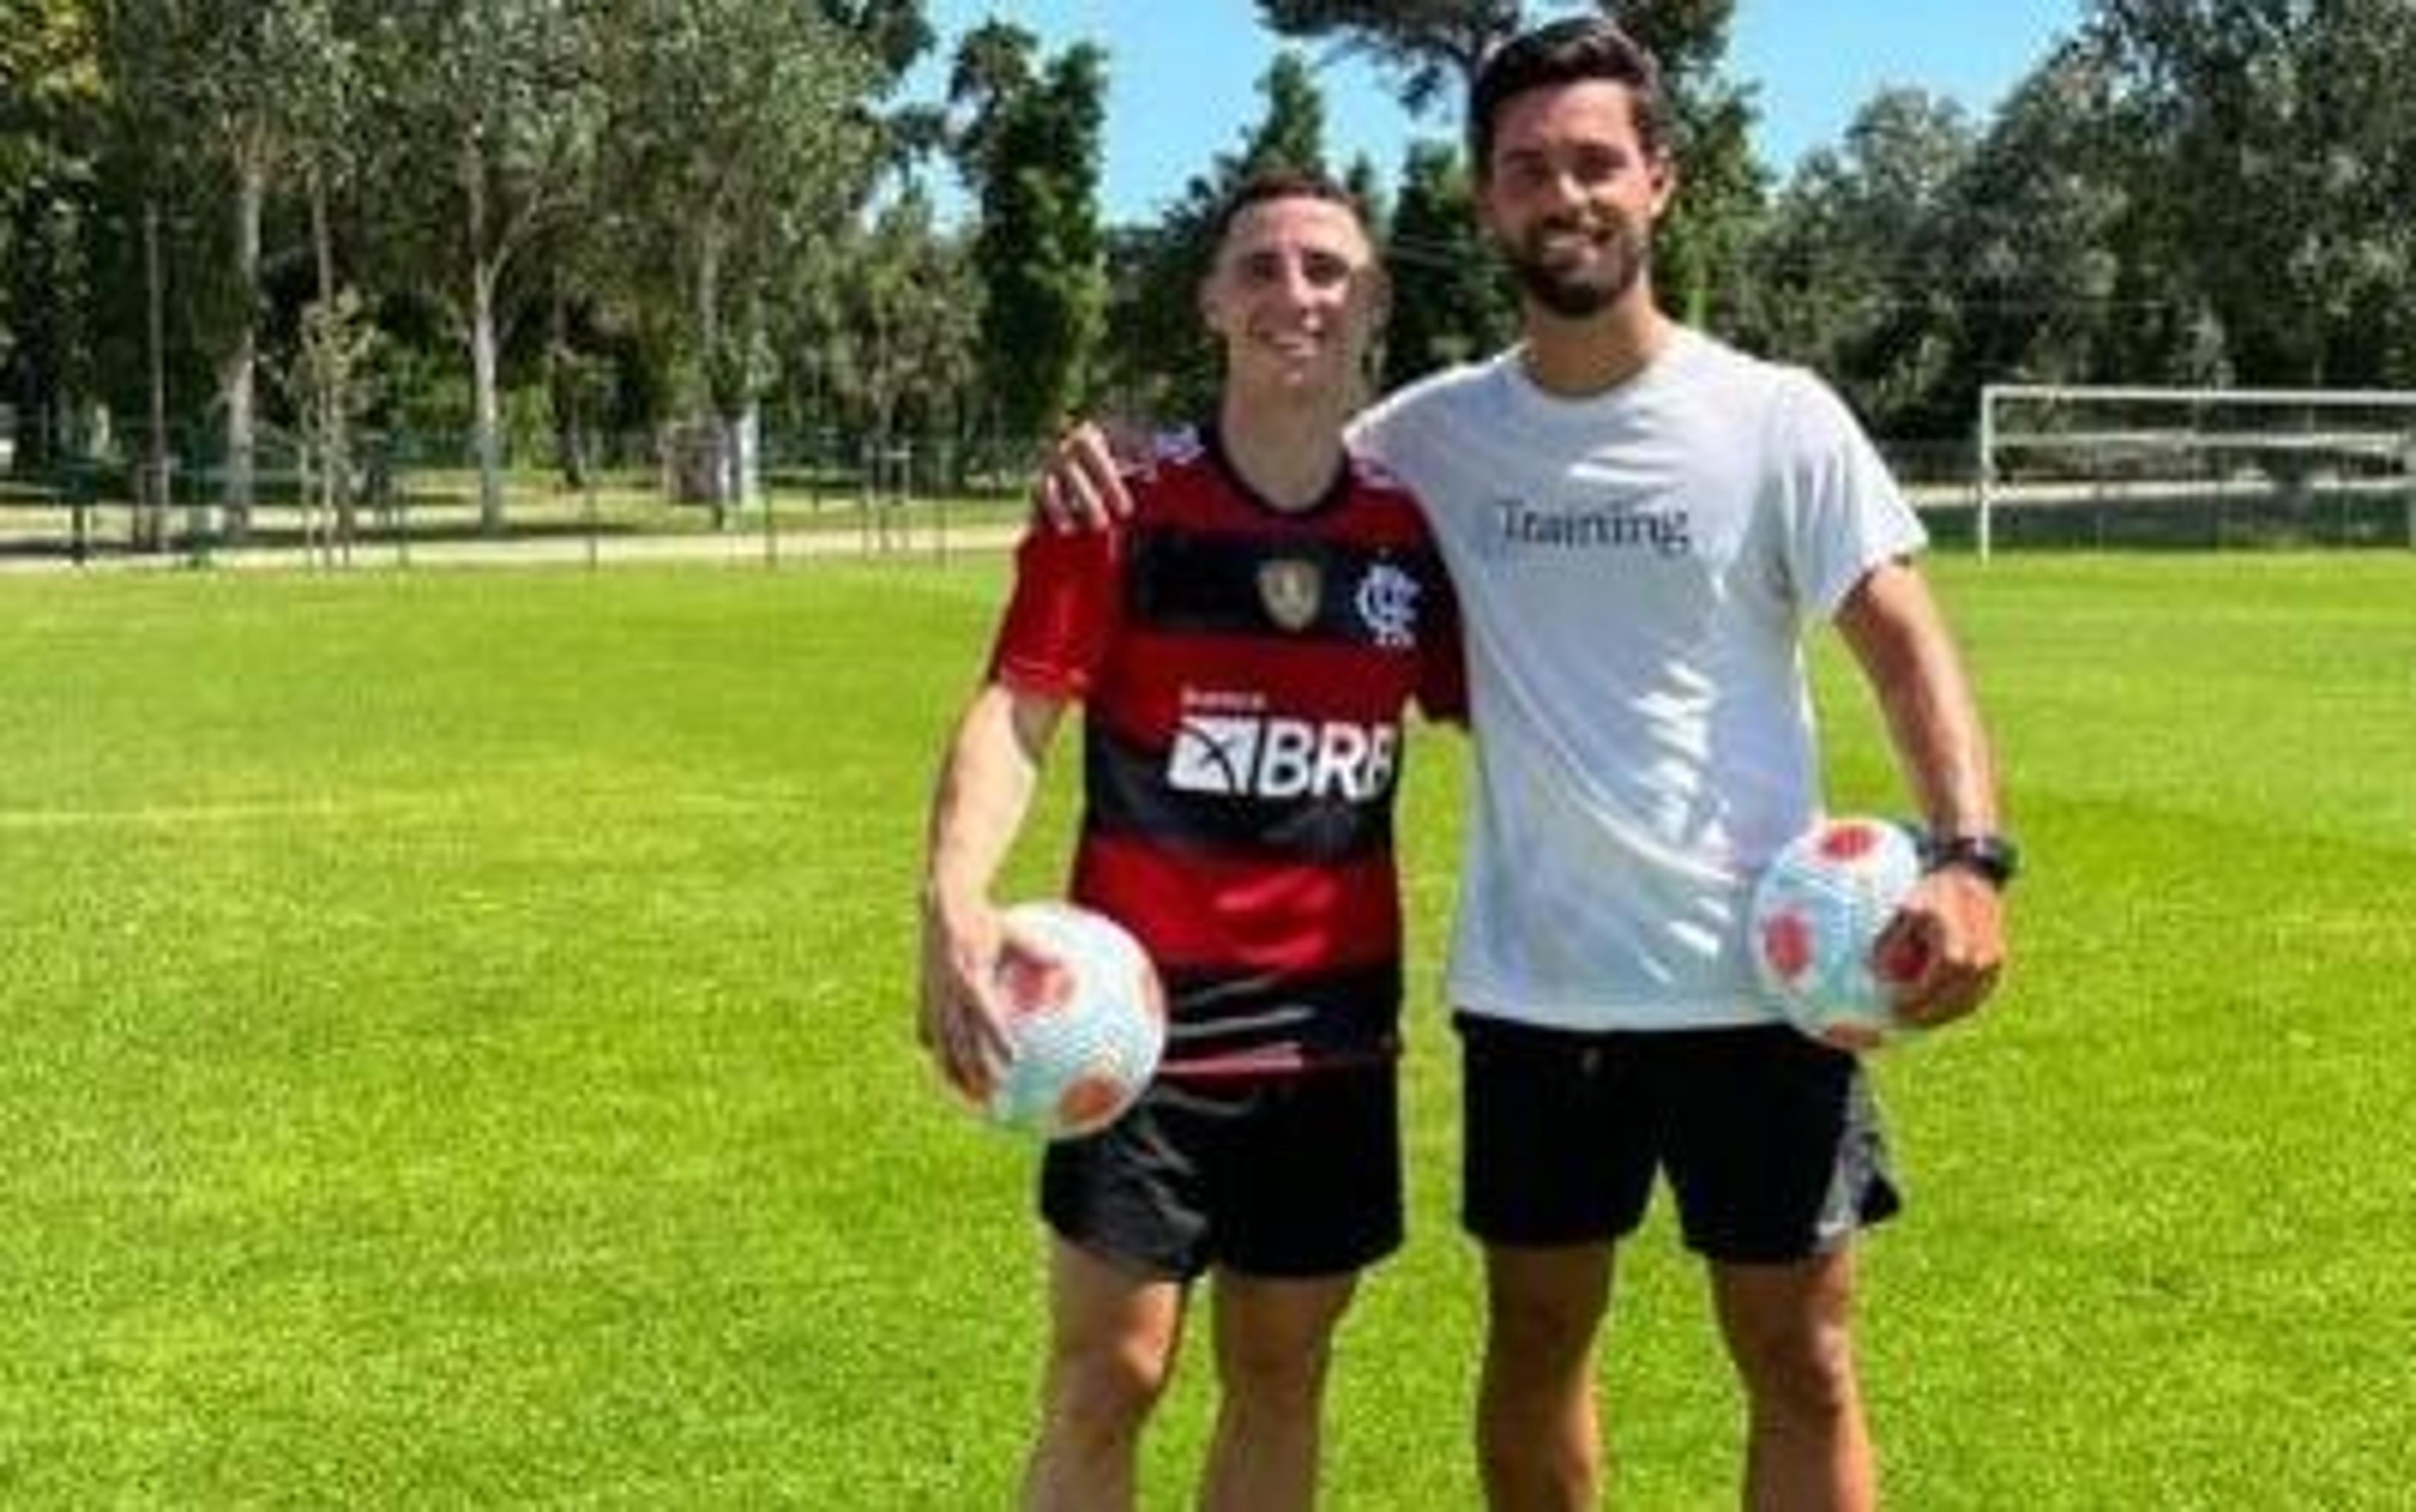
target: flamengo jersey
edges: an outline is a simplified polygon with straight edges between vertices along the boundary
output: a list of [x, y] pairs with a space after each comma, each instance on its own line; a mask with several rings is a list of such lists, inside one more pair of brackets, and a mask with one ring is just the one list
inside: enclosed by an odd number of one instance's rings
[[1401, 929], [1391, 825], [1406, 705], [1413, 700], [1430, 716], [1461, 718], [1465, 701], [1456, 605], [1414, 500], [1367, 463], [1350, 463], [1324, 498], [1305, 511], [1280, 511], [1253, 494], [1204, 428], [1162, 439], [1154, 465], [1125, 478], [1137, 505], [1132, 518], [1106, 531], [1030, 530], [1019, 551], [1017, 584], [992, 655], [991, 676], [1021, 690], [1084, 703], [1084, 811], [1069, 895], [1132, 929], [1159, 967], [1171, 1007], [1165, 1075], [1282, 1074], [1389, 1057], [1397, 1051]]

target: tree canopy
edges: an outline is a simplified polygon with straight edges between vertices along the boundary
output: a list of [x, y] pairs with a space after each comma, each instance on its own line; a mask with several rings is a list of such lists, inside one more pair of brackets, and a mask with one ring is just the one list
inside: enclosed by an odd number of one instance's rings
[[1101, 400], [1156, 421], [1194, 416], [1214, 398], [1216, 367], [1194, 302], [1215, 207], [1244, 175], [1278, 161], [1331, 171], [1319, 70], [1344, 53], [1371, 58], [1426, 131], [1396, 162], [1348, 166], [1369, 203], [1387, 199], [1395, 297], [1382, 379], [1396, 384], [1512, 340], [1516, 313], [1474, 224], [1460, 130], [1466, 88], [1487, 50], [1525, 24], [1588, 9], [1614, 16], [1659, 53], [1679, 119], [1680, 195], [1656, 241], [1656, 285], [1672, 311], [1760, 352], [1819, 366], [1882, 433], [1946, 438], [1968, 428], [1979, 386], [1992, 380], [2411, 386], [2416, 372], [2416, 9], [2401, 0], [2097, 0], [1986, 117], [1914, 88], [1875, 94], [1843, 135], [1776, 175], [1755, 156], [1756, 90], [1729, 62], [1735, 0], [1261, 0], [1255, 13], [1286, 50], [1259, 80], [1261, 113], [1135, 224], [1110, 224], [1098, 203], [1114, 38], [1049, 53], [1029, 31], [991, 21], [954, 39], [941, 98], [899, 99], [901, 83], [936, 38], [917, 0], [0, 0], [0, 372], [21, 470], [139, 439], [242, 499], [257, 451], [343, 446], [345, 428], [421, 432], [423, 446], [477, 462], [499, 522], [503, 456], [523, 442], [568, 454], [583, 429], [626, 428], [625, 452], [701, 431], [724, 454], [762, 407], [790, 431], [848, 455], [898, 435], [1027, 437]]
[[1099, 47], [1077, 45], [1041, 68], [1034, 80], [997, 101], [995, 119], [979, 165], [980, 219], [972, 257], [984, 289], [981, 358], [989, 396], [1003, 431], [1017, 438], [1041, 435], [1089, 401], [1105, 308], [1104, 243], [1095, 204], [1106, 84], [1106, 54]]

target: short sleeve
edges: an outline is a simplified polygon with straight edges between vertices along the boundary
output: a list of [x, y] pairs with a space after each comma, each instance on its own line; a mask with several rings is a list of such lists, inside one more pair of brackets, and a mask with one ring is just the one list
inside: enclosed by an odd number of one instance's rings
[[1120, 582], [1125, 534], [1122, 526], [1059, 531], [1035, 519], [1017, 548], [1015, 584], [993, 645], [989, 669], [991, 678], [1024, 691], [1072, 702], [1087, 698], [1095, 687], [1121, 616]]
[[1793, 373], [1782, 408], [1779, 455], [1787, 563], [1803, 612], [1829, 618], [1867, 573], [1885, 562], [1922, 552], [1927, 545], [1927, 534], [1882, 459], [1852, 414], [1831, 388], [1807, 373]]

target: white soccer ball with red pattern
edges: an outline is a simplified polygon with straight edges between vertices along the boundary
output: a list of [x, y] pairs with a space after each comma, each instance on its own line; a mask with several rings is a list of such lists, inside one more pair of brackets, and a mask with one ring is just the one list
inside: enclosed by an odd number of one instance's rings
[[1917, 960], [1874, 961], [1874, 946], [1924, 869], [1919, 845], [1910, 829], [1885, 819], [1848, 816], [1825, 819], [1780, 849], [1758, 879], [1751, 895], [1749, 920], [1752, 956], [1760, 981], [1791, 1022], [1808, 1036], [1844, 1050], [1865, 1051], [1913, 1029], [1894, 1011], [1896, 985], [1917, 974]]
[[1014, 1053], [984, 1109], [992, 1123], [1050, 1141], [1077, 1138], [1105, 1127], [1126, 1111], [1155, 1072], [1165, 1043], [1167, 1016], [1162, 986], [1149, 959], [1132, 934], [1102, 913], [1049, 900], [1015, 905], [1003, 915], [1008, 932], [1030, 940], [1054, 959], [1046, 962], [1012, 949], [1002, 960], [1000, 979], [1007, 1007], [1006, 1033]]

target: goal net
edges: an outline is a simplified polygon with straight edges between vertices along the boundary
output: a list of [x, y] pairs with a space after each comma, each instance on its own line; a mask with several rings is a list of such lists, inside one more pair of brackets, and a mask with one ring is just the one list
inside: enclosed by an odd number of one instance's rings
[[2416, 545], [2416, 390], [2270, 390], [1998, 385], [1984, 388], [1979, 417], [1976, 544], [1982, 557], [2006, 545], [2227, 547], [2323, 545]]

